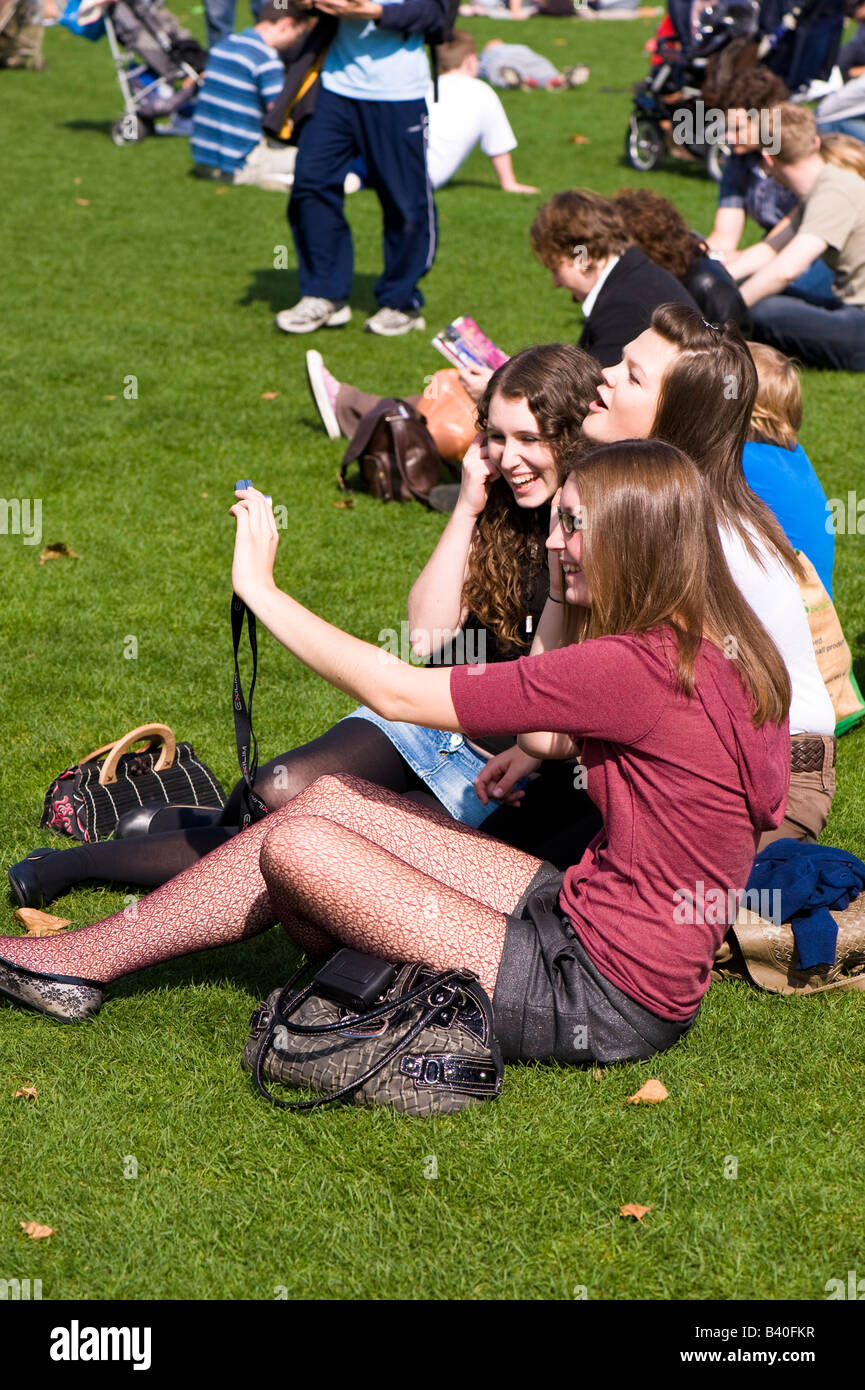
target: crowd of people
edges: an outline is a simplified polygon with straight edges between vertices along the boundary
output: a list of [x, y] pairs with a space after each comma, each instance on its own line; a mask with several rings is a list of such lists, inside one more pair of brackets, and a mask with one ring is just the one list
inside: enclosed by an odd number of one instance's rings
[[[831, 597], [834, 542], [823, 488], [798, 439], [804, 411], [795, 362], [865, 371], [865, 183], [849, 134], [819, 135], [815, 115], [757, 73], [735, 79], [728, 119], [733, 152], [720, 187], [717, 218], [705, 237], [691, 230], [672, 203], [647, 190], [566, 189], [542, 203], [530, 228], [530, 251], [583, 310], [578, 345], [528, 345], [493, 371], [464, 367], [460, 381], [476, 412], [477, 434], [465, 452], [440, 540], [407, 597], [416, 664], [383, 661], [380, 649], [334, 628], [277, 586], [273, 572], [279, 536], [268, 497], [238, 484], [232, 588], [279, 643], [360, 705], [331, 729], [263, 765], [255, 783], [268, 814], [244, 829], [245, 781], [239, 781], [222, 812], [155, 807], [117, 840], [34, 852], [8, 871], [17, 901], [37, 909], [84, 882], [149, 888], [136, 909], [54, 937], [0, 939], [0, 992], [64, 1021], [91, 1017], [116, 978], [186, 953], [246, 939], [280, 922], [300, 950], [317, 957], [343, 944], [391, 960], [474, 971], [491, 1000], [505, 1058], [605, 1062], [652, 1056], [691, 1029], [732, 920], [700, 912], [685, 931], [674, 914], [675, 894], [741, 896], [759, 851], [776, 842], [816, 848], [834, 800], [836, 711], [819, 665], [800, 585], [808, 561]], [[530, 192], [513, 178], [511, 127], [478, 78], [474, 43], [458, 33], [439, 44], [439, 98], [466, 113], [462, 131], [442, 119], [438, 166], [427, 154], [429, 75], [424, 39], [445, 21], [440, 0], [320, 0], [318, 9], [337, 21], [319, 66], [321, 89], [298, 143], [289, 208], [302, 298], [276, 320], [290, 334], [349, 322], [353, 261], [344, 182], [358, 160], [384, 211], [384, 265], [368, 330], [392, 337], [422, 326], [420, 281], [433, 263], [438, 236], [432, 189], [468, 152], [473, 108], [503, 189]], [[262, 145], [259, 120], [281, 81], [279, 55], [311, 37], [316, 24], [299, 0], [266, 0], [253, 27], [215, 42], [204, 78], [192, 148], [197, 162], [234, 177]], [[351, 437], [378, 398], [334, 378], [317, 351], [307, 354], [311, 387], [328, 433]], [[738, 250], [747, 215], [768, 233], [756, 246]], [[754, 123], [748, 99], [760, 82], [770, 120]]]

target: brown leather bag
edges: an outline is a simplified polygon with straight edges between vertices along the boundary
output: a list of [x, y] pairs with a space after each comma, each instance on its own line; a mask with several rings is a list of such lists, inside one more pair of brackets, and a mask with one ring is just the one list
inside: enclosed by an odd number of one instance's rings
[[348, 467], [358, 460], [365, 481], [370, 491], [382, 501], [415, 499], [426, 503], [430, 490], [439, 483], [442, 460], [434, 441], [421, 415], [410, 403], [394, 398], [384, 398], [362, 418], [344, 456], [340, 474], [340, 485], [345, 488]]

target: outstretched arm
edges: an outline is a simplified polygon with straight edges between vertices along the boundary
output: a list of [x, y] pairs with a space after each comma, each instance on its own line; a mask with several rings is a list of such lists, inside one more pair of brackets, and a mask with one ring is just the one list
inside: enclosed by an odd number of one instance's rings
[[432, 728], [461, 731], [450, 695], [450, 668], [420, 669], [398, 660], [394, 655], [335, 628], [276, 587], [272, 570], [279, 538], [271, 506], [257, 489], [249, 488], [238, 494], [241, 498], [230, 511], [238, 521], [232, 575], [233, 589], [280, 643], [326, 681], [363, 703], [388, 720], [411, 722]]

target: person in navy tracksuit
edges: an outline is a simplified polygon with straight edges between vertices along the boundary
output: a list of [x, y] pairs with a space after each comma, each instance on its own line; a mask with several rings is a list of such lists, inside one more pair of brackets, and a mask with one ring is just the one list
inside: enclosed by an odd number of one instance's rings
[[436, 245], [436, 213], [426, 163], [428, 64], [424, 46], [425, 36], [443, 36], [447, 23], [447, 0], [320, 0], [316, 8], [341, 19], [325, 60], [314, 114], [302, 130], [288, 215], [297, 255], [301, 297], [299, 303], [277, 315], [277, 325], [288, 333], [307, 333], [325, 326], [335, 327], [349, 322], [353, 261], [352, 235], [343, 212], [344, 179], [359, 156], [381, 204], [384, 218], [384, 269], [373, 290], [380, 308], [364, 325], [369, 330], [389, 337], [426, 326], [420, 312], [423, 300], [417, 284], [432, 266]]

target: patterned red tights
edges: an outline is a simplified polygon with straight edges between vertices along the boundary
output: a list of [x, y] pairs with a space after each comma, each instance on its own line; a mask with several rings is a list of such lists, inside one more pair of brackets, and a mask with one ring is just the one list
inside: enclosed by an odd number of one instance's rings
[[504, 940], [505, 921], [540, 865], [537, 859], [453, 821], [446, 813], [409, 803], [403, 797], [355, 778], [340, 775], [321, 777], [286, 806], [219, 847], [136, 904], [93, 925], [52, 938], [0, 937], [0, 958], [42, 973], [72, 975], [104, 983], [159, 962], [250, 937], [281, 921], [293, 940], [311, 955], [345, 944], [395, 961], [420, 959], [437, 968], [460, 966], [474, 971], [492, 995]]

